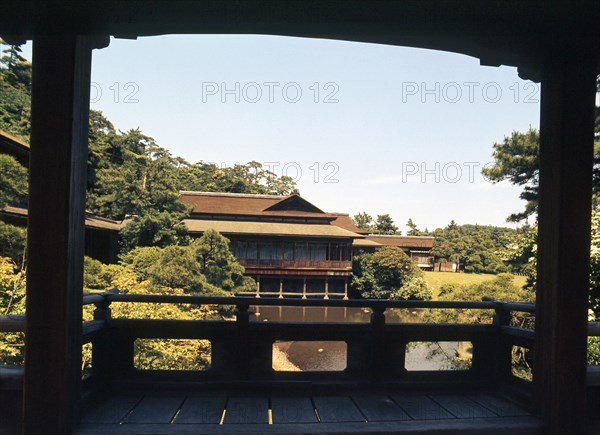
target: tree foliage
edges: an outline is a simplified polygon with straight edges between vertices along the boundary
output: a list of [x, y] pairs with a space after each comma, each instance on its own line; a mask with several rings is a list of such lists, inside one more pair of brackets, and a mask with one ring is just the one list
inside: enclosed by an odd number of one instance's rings
[[195, 255], [196, 260], [200, 266], [200, 272], [205, 276], [208, 283], [227, 291], [242, 291], [252, 290], [255, 286], [254, 281], [248, 277], [244, 277], [244, 268], [237, 261], [229, 248], [229, 240], [216, 231], [209, 229], [199, 238], [193, 241], [190, 247]]
[[360, 212], [353, 216], [353, 220], [356, 226], [361, 229], [367, 231], [372, 232], [373, 228], [373, 218], [368, 213], [364, 212]]
[[431, 299], [431, 292], [423, 288], [422, 283], [413, 279], [422, 277], [422, 272], [414, 262], [398, 247], [384, 247], [373, 253], [364, 253], [354, 256], [353, 263], [353, 275], [351, 283], [351, 288], [365, 298], [386, 299], [392, 298], [411, 299]]
[[373, 228], [373, 232], [377, 234], [388, 235], [401, 235], [401, 231], [398, 231], [398, 227], [395, 225], [393, 220], [389, 214], [384, 214], [382, 215], [378, 215]]
[[537, 130], [531, 129], [524, 133], [514, 131], [510, 137], [505, 137], [503, 143], [493, 143], [494, 151], [492, 155], [494, 159], [494, 165], [489, 168], [484, 168], [481, 173], [492, 182], [508, 181], [513, 184], [524, 187], [519, 197], [526, 201], [525, 210], [520, 213], [511, 214], [506, 220], [513, 222], [518, 222], [523, 220], [537, 212], [539, 160], [539, 134]]
[[18, 45], [9, 45], [0, 39], [0, 129], [5, 131], [21, 139], [27, 139], [29, 134], [30, 122], [30, 100], [31, 78], [31, 63], [22, 57], [21, 52], [21, 47]]
[[25, 205], [27, 201], [28, 190], [27, 171], [14, 157], [4, 154], [0, 154], [0, 208], [10, 205]]
[[[539, 173], [539, 132], [535, 129], [529, 129], [526, 133], [514, 131], [509, 137], [505, 137], [502, 143], [493, 143], [493, 150], [494, 165], [489, 168], [484, 168], [481, 173], [493, 182], [508, 181], [512, 184], [524, 187], [519, 197], [526, 201], [525, 209], [521, 212], [512, 214], [507, 218], [508, 221], [520, 222], [537, 213]], [[593, 181], [594, 203], [598, 206], [600, 187], [600, 108], [596, 106], [595, 117], [595, 133]], [[600, 92], [600, 76], [598, 76], [597, 87]]]
[[19, 266], [23, 265], [25, 258], [26, 234], [26, 229], [0, 221], [0, 257], [8, 257]]
[[417, 226], [413, 221], [410, 217], [406, 225], [406, 226], [410, 228], [410, 229], [407, 233], [408, 236], [420, 236], [427, 235], [428, 231], [427, 230], [423, 231], [419, 230]]
[[[23, 315], [25, 312], [25, 271], [23, 266], [19, 267], [9, 257], [0, 257], [0, 315]], [[24, 333], [0, 333], [0, 363], [7, 364], [22, 364], [24, 355]]]
[[509, 271], [509, 267], [504, 263], [506, 246], [508, 245], [515, 230], [501, 227], [468, 224], [464, 225], [458, 225], [452, 220], [449, 225], [443, 228], [439, 228], [429, 233], [422, 232], [421, 235], [428, 235], [436, 237], [431, 252], [438, 261], [453, 261], [458, 263], [462, 271], [469, 273], [490, 273], [495, 274]]

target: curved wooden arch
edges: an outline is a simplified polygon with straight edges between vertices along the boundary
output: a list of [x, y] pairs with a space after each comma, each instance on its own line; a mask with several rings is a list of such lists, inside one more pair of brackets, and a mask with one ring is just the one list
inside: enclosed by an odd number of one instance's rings
[[0, 17], [0, 34], [30, 38], [35, 34], [104, 34], [131, 38], [167, 34], [260, 34], [345, 40], [440, 50], [470, 55], [480, 59], [484, 65], [509, 65], [522, 67], [523, 75], [533, 76], [539, 65], [557, 57], [563, 60], [592, 56], [600, 60], [600, 2], [588, 0], [574, 2], [518, 0], [301, 0], [169, 0], [107, 0], [88, 2], [47, 1], [37, 0], [29, 1], [9, 0]]

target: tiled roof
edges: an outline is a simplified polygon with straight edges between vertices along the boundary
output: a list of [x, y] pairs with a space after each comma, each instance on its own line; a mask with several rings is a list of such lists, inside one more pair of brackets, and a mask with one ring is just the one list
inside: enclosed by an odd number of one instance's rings
[[363, 248], [375, 248], [385, 246], [377, 242], [365, 238], [363, 239], [356, 239], [352, 242], [354, 247]]
[[357, 227], [352, 219], [348, 214], [340, 213], [329, 213], [332, 215], [336, 216], [336, 219], [331, 222], [332, 224], [353, 232], [360, 234], [368, 234], [368, 231], [363, 230]]
[[209, 229], [213, 229], [225, 235], [231, 234], [242, 235], [294, 236], [301, 237], [353, 238], [365, 237], [334, 225], [326, 224], [309, 224], [262, 222], [258, 222], [227, 220], [191, 219], [186, 219], [182, 221], [186, 225], [188, 232], [195, 233], [202, 233]]
[[[113, 231], [118, 231], [122, 228], [122, 223], [117, 221], [93, 215], [93, 214], [86, 212], [85, 225], [88, 228]], [[28, 210], [21, 207], [7, 206], [0, 210], [0, 214], [4, 214], [8, 215], [17, 216], [26, 220], [28, 215]]]

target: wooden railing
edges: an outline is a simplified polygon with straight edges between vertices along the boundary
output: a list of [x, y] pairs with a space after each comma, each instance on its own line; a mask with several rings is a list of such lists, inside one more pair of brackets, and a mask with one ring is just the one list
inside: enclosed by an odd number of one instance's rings
[[351, 269], [352, 265], [352, 261], [322, 260], [294, 260], [272, 259], [238, 259], [240, 264], [245, 267], [253, 267], [258, 268], [258, 267], [282, 269], [306, 269], [310, 268], [319, 269]]
[[[208, 381], [266, 381], [291, 380], [369, 383], [389, 382], [410, 385], [433, 382], [447, 384], [469, 383], [483, 387], [496, 388], [508, 386], [527, 394], [529, 385], [511, 374], [511, 352], [513, 344], [533, 349], [533, 330], [511, 326], [510, 321], [513, 312], [533, 313], [533, 304], [506, 303], [490, 300], [479, 302], [292, 299], [236, 297], [214, 297], [120, 294], [112, 292], [84, 297], [84, 304], [95, 304], [94, 320], [84, 324], [84, 343], [93, 342], [93, 370], [87, 385], [105, 386], [114, 385], [122, 389], [124, 384], [186, 386], [199, 385]], [[211, 367], [205, 371], [135, 370], [134, 365], [134, 344], [136, 339], [203, 339], [211, 342]], [[346, 370], [321, 372], [295, 372], [275, 371], [272, 367], [273, 344], [277, 341], [344, 341], [347, 347]], [[126, 303], [152, 303], [235, 306], [235, 316], [230, 320], [155, 320], [111, 317], [111, 304]], [[372, 312], [369, 323], [326, 323], [250, 322], [250, 307], [259, 306], [367, 308]], [[446, 342], [472, 342], [472, 364], [468, 370], [446, 371], [407, 371], [405, 367], [406, 346], [413, 342]], [[385, 312], [392, 309], [429, 310], [452, 309], [490, 310], [495, 313], [492, 322], [487, 324], [387, 323]]]
[[[531, 384], [512, 375], [512, 346], [534, 350], [534, 330], [514, 323], [515, 313], [524, 316], [533, 315], [536, 307], [528, 303], [510, 303], [487, 299], [480, 302], [292, 299], [237, 297], [212, 297], [121, 294], [114, 290], [106, 293], [84, 295], [82, 304], [95, 306], [93, 320], [84, 322], [82, 343], [93, 343], [93, 362], [92, 375], [84, 381], [84, 397], [101, 388], [109, 387], [121, 388], [132, 384], [152, 388], [160, 386], [192, 388], [217, 382], [280, 381], [299, 380], [315, 382], [383, 383], [416, 387], [433, 383], [459, 387], [469, 384], [486, 388], [504, 389], [525, 399], [530, 395]], [[211, 364], [207, 371], [182, 371], [136, 370], [134, 366], [134, 342], [143, 338], [174, 339], [205, 339], [211, 342]], [[295, 372], [275, 371], [272, 367], [273, 344], [277, 341], [344, 341], [347, 347], [346, 369], [338, 372]], [[111, 305], [125, 303], [150, 303], [233, 306], [236, 314], [229, 320], [159, 320], [116, 318], [111, 317]], [[446, 371], [407, 371], [405, 365], [406, 348], [412, 342], [472, 342], [472, 363], [468, 370]], [[365, 308], [372, 312], [368, 323], [250, 322], [252, 306]], [[395, 309], [422, 310], [491, 310], [494, 319], [484, 324], [418, 323], [390, 323], [386, 321], [386, 311]], [[0, 332], [25, 332], [25, 316], [0, 316]], [[600, 386], [600, 367], [591, 365], [587, 370], [590, 389]], [[589, 336], [600, 336], [600, 324], [592, 322], [589, 328]]]

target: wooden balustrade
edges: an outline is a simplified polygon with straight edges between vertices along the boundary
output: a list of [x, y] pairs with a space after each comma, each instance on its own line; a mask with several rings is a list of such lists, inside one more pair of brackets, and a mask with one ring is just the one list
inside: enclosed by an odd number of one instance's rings
[[252, 268], [262, 267], [280, 269], [330, 269], [352, 269], [352, 261], [328, 260], [294, 260], [272, 259], [238, 259], [239, 263], [245, 267]]
[[[511, 349], [515, 345], [533, 349], [533, 331], [510, 325], [511, 313], [517, 311], [534, 312], [533, 304], [518, 304], [487, 300], [478, 302], [436, 301], [416, 301], [290, 299], [241, 297], [212, 297], [123, 294], [112, 292], [84, 297], [84, 304], [95, 304], [94, 320], [84, 323], [84, 342], [93, 342], [93, 373], [87, 385], [123, 387], [123, 385], [146, 385], [191, 386], [212, 381], [282, 381], [289, 380], [370, 383], [389, 382], [415, 386], [422, 382], [455, 385], [462, 383], [489, 388], [508, 386], [527, 394], [530, 385], [514, 378], [511, 371]], [[211, 342], [211, 365], [207, 371], [182, 371], [138, 370], [134, 369], [134, 344], [137, 339], [203, 339]], [[272, 367], [273, 344], [277, 341], [344, 341], [347, 346], [346, 370], [333, 372], [297, 372], [275, 371]], [[111, 318], [111, 305], [124, 302], [235, 306], [235, 320], [168, 320]], [[328, 323], [250, 322], [249, 307], [256, 306], [369, 308], [373, 314], [369, 323]], [[404, 366], [407, 344], [414, 342], [444, 342], [472, 342], [472, 364], [469, 370], [445, 371], [407, 371]], [[419, 309], [458, 309], [493, 310], [495, 314], [492, 322], [485, 324], [386, 323], [385, 311], [398, 308]]]

